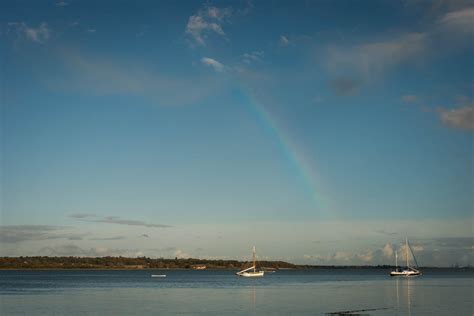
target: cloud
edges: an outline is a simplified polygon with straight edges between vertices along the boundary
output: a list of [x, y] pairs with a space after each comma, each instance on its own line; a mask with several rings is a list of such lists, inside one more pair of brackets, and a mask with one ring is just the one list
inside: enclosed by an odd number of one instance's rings
[[449, 12], [442, 16], [437, 22], [445, 29], [457, 32], [466, 33], [472, 33], [474, 30], [474, 7], [465, 8], [458, 10]]
[[139, 237], [142, 237], [149, 238], [149, 235], [147, 234], [143, 234]]
[[67, 238], [68, 240], [73, 241], [83, 240], [83, 237], [77, 236], [71, 236]]
[[437, 248], [446, 248], [467, 249], [472, 249], [472, 248], [474, 244], [474, 237], [452, 237], [448, 238], [444, 237], [442, 238], [436, 238], [428, 242], [427, 245]]
[[219, 8], [211, 6], [208, 6], [202, 9], [201, 9], [194, 15], [190, 16], [186, 28], [185, 33], [192, 38], [195, 43], [202, 46], [206, 46], [206, 41], [207, 37], [211, 34], [215, 34], [225, 38], [225, 34], [226, 35], [221, 26], [226, 22], [226, 20], [232, 16], [232, 8]]
[[40, 23], [38, 27], [30, 27], [24, 22], [10, 22], [8, 24], [9, 28], [13, 28], [18, 35], [30, 41], [41, 44], [45, 42], [49, 39], [51, 35], [51, 31], [48, 26], [46, 22]]
[[394, 250], [392, 244], [388, 243], [383, 247], [382, 252], [385, 258], [390, 259], [392, 259], [394, 255]]
[[330, 85], [336, 95], [341, 96], [348, 96], [357, 94], [359, 90], [360, 84], [360, 82], [348, 77], [339, 77], [330, 81]]
[[428, 50], [428, 43], [427, 34], [423, 33], [406, 33], [394, 39], [373, 42], [357, 45], [353, 47], [332, 47], [328, 49], [326, 58], [324, 61], [325, 66], [332, 74], [339, 74], [343, 72], [355, 73], [363, 76], [368, 79], [396, 66], [420, 56]]
[[371, 250], [367, 250], [363, 252], [358, 254], [350, 252], [344, 251], [336, 251], [335, 253], [327, 255], [311, 255], [305, 254], [303, 257], [304, 259], [314, 261], [315, 264], [330, 265], [355, 265], [362, 264], [364, 265], [373, 263], [374, 256], [374, 252]]
[[96, 215], [88, 213], [73, 213], [68, 215], [71, 218], [80, 219], [90, 217], [95, 217]]
[[390, 236], [397, 235], [397, 233], [395, 232], [391, 232], [381, 229], [375, 229], [374, 232], [381, 234]]
[[89, 240], [103, 241], [114, 240], [122, 240], [126, 238], [123, 236], [115, 236], [113, 237], [96, 238], [89, 238]]
[[177, 250], [176, 250], [174, 254], [176, 258], [180, 259], [189, 258], [190, 258], [190, 255], [187, 253], [179, 249]]
[[96, 220], [88, 220], [90, 221], [104, 223], [115, 224], [133, 226], [153, 227], [156, 228], [166, 228], [171, 227], [173, 226], [161, 224], [156, 224], [146, 223], [142, 221], [133, 220], [121, 219], [118, 217], [110, 216], [102, 219]]
[[290, 43], [289, 39], [286, 36], [282, 35], [281, 35], [279, 39], [279, 42], [278, 42], [280, 46], [288, 46]]
[[418, 97], [415, 95], [404, 95], [401, 97], [404, 102], [408, 103], [412, 103], [418, 101]]
[[[393, 259], [396, 251], [400, 259], [405, 258], [406, 248], [404, 243], [395, 251], [393, 244], [387, 243], [383, 247], [372, 249], [363, 249], [358, 252], [344, 251], [337, 251], [331, 254], [320, 255], [304, 255], [303, 258], [310, 261], [311, 264], [334, 265], [376, 265], [393, 264]], [[424, 248], [421, 244], [411, 245], [414, 252], [423, 253]]]
[[63, 7], [70, 5], [68, 4], [70, 3], [63, 1], [59, 1], [61, 2], [57, 2], [56, 5], [56, 6]]
[[209, 6], [211, 7], [207, 7], [207, 16], [210, 18], [215, 19], [219, 21], [223, 21], [223, 20], [232, 16], [232, 9], [230, 8], [225, 8], [221, 9], [216, 7]]
[[81, 240], [83, 235], [66, 231], [70, 228], [64, 226], [42, 225], [4, 225], [0, 227], [0, 242], [5, 243], [14, 243], [26, 241], [34, 241], [45, 240], [58, 239]]
[[77, 217], [78, 214], [73, 214], [71, 215], [76, 215], [75, 217], [70, 215], [70, 217], [76, 218], [77, 219], [81, 221], [88, 222], [102, 223], [113, 224], [133, 226], [140, 226], [154, 228], [166, 228], [173, 227], [169, 225], [147, 223], [142, 221], [126, 219], [122, 219], [118, 217], [114, 216], [108, 216], [103, 218], [97, 219], [90, 219], [90, 217], [94, 217], [96, 216], [92, 215], [81, 214], [79, 213], [79, 217]]
[[264, 52], [262, 51], [255, 51], [248, 53], [244, 53], [241, 57], [242, 62], [246, 64], [250, 64], [254, 62], [262, 62], [264, 56]]
[[456, 129], [465, 130], [474, 130], [474, 104], [469, 106], [465, 106], [453, 109], [448, 109], [438, 108], [438, 114], [440, 119], [442, 123], [448, 127]]
[[163, 72], [147, 65], [131, 60], [118, 60], [108, 57], [83, 55], [79, 51], [64, 49], [56, 52], [55, 59], [61, 64], [61, 74], [59, 75], [53, 71], [45, 71], [38, 69], [43, 84], [51, 90], [72, 93], [84, 94], [88, 96], [124, 95], [131, 95], [143, 97], [155, 106], [180, 106], [192, 104], [208, 96], [222, 85], [223, 81], [211, 76], [206, 77], [201, 74], [199, 76], [177, 77], [173, 74]]
[[201, 63], [207, 66], [209, 66], [213, 68], [216, 72], [223, 72], [225, 68], [223, 64], [214, 59], [206, 57], [205, 57], [201, 59]]
[[[365, 41], [350, 45], [332, 45], [327, 48], [325, 57], [321, 59], [322, 63], [331, 76], [349, 75], [360, 77], [363, 83], [376, 80], [390, 70], [397, 69], [401, 66], [418, 66], [428, 58], [443, 54], [457, 48], [472, 43], [472, 37], [474, 30], [474, 6], [465, 8], [450, 8], [451, 12], [445, 13], [435, 19], [423, 29], [417, 32], [407, 32], [373, 41]], [[414, 102], [413, 98], [404, 102]]]
[[144, 254], [141, 250], [135, 249], [114, 249], [103, 247], [97, 247], [85, 249], [73, 244], [66, 244], [52, 247], [46, 247], [42, 248], [38, 251], [38, 255], [47, 256], [66, 256], [89, 257], [98, 257], [111, 256], [116, 257], [120, 256], [125, 257], [135, 257], [144, 256]]

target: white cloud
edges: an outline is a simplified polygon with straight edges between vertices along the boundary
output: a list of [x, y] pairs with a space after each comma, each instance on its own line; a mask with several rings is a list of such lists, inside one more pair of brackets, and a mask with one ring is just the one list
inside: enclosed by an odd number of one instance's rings
[[279, 39], [279, 45], [282, 46], [288, 46], [290, 43], [289, 39], [286, 37], [287, 36], [281, 35]]
[[474, 130], [474, 105], [470, 105], [448, 110], [442, 108], [438, 109], [438, 112], [441, 122], [445, 125], [451, 128], [459, 129], [464, 130]]
[[466, 32], [472, 33], [474, 30], [474, 7], [465, 8], [447, 13], [439, 19], [439, 23], [446, 29], [463, 33]]
[[414, 252], [423, 251], [424, 249], [425, 248], [421, 245], [414, 245], [413, 244], [412, 249]]
[[400, 36], [398, 38], [361, 44], [351, 47], [330, 47], [327, 51], [326, 57], [324, 60], [324, 65], [332, 76], [350, 75], [360, 77], [367, 81], [382, 74], [386, 71], [394, 68], [404, 63], [410, 62], [428, 52], [429, 41], [426, 33], [408, 33]]
[[175, 251], [174, 256], [178, 258], [179, 259], [186, 258], [190, 258], [191, 256], [187, 253], [179, 249]]
[[[349, 75], [361, 77], [365, 81], [370, 81], [379, 77], [389, 70], [394, 69], [404, 64], [415, 65], [415, 62], [421, 62], [428, 57], [439, 55], [460, 46], [472, 44], [472, 35], [474, 31], [474, 6], [459, 9], [443, 14], [430, 25], [419, 32], [402, 33], [396, 36], [369, 42], [364, 42], [354, 45], [336, 45], [328, 47], [325, 58], [323, 58], [323, 65], [332, 76]], [[403, 101], [410, 102], [416, 101], [408, 96]]]
[[374, 257], [374, 253], [372, 250], [368, 250], [363, 253], [359, 254], [356, 256], [361, 262], [369, 264], [373, 263]]
[[222, 24], [226, 22], [226, 20], [232, 16], [232, 8], [219, 8], [210, 6], [203, 9], [201, 9], [194, 15], [190, 16], [185, 30], [186, 34], [190, 36], [197, 44], [202, 46], [206, 46], [206, 38], [211, 34], [216, 34], [223, 37], [226, 35], [222, 28]]
[[26, 23], [22, 22], [19, 23], [15, 22], [8, 23], [9, 28], [13, 28], [17, 33], [20, 36], [30, 41], [38, 43], [43, 43], [49, 39], [51, 35], [51, 31], [46, 22], [42, 22], [38, 27], [29, 27]]
[[254, 52], [244, 53], [241, 57], [242, 62], [246, 64], [250, 64], [253, 62], [262, 62], [264, 56], [264, 52], [262, 51], [252, 51]]
[[223, 72], [225, 69], [224, 65], [216, 60], [211, 58], [209, 58], [205, 57], [201, 59], [201, 63], [207, 66], [209, 66], [213, 68], [216, 72]]
[[207, 10], [207, 16], [210, 18], [216, 19], [219, 21], [221, 21], [227, 18], [231, 17], [232, 13], [232, 9], [230, 8], [225, 8], [221, 9], [216, 7], [207, 7], [206, 12]]
[[[374, 265], [393, 264], [394, 256], [397, 251], [399, 262], [404, 261], [406, 257], [406, 247], [405, 243], [401, 244], [395, 252], [395, 250], [392, 244], [386, 243], [382, 248], [362, 249], [358, 251], [346, 251], [342, 250], [327, 254], [321, 255], [322, 254], [310, 255], [306, 254], [302, 257], [311, 264], [328, 265]], [[422, 254], [425, 249], [421, 244], [418, 243], [410, 246], [417, 256]], [[409, 260], [413, 260], [410, 254]]]
[[388, 243], [383, 247], [382, 252], [385, 258], [390, 259], [392, 259], [394, 255], [394, 251], [393, 246], [389, 243]]
[[90, 95], [111, 95], [122, 94], [143, 96], [153, 104], [159, 106], [179, 106], [191, 104], [206, 97], [224, 83], [213, 76], [200, 76], [198, 80], [194, 77], [181, 78], [146, 66], [139, 62], [127, 60], [117, 60], [96, 56], [85, 55], [73, 50], [62, 50], [55, 57], [63, 66], [64, 71], [60, 77], [53, 72], [41, 72], [41, 80], [50, 89]]
[[337, 251], [334, 253], [326, 255], [319, 255], [321, 254], [312, 255], [304, 254], [303, 258], [310, 261], [312, 264], [329, 265], [360, 265], [373, 264], [374, 258], [374, 252], [371, 250], [366, 250], [362, 252], [357, 254], [346, 251]]

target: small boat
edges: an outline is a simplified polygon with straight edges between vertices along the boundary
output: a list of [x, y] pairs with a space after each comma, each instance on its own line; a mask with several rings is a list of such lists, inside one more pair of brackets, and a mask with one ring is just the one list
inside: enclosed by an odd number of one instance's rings
[[[390, 276], [405, 276], [403, 277], [417, 276], [422, 275], [421, 271], [417, 270], [418, 266], [416, 259], [412, 250], [408, 243], [408, 241], [406, 238], [406, 267], [404, 268], [398, 267], [397, 252], [395, 252], [396, 265], [396, 269], [395, 270], [390, 272]], [[409, 250], [415, 262], [417, 268], [409, 266]]]
[[151, 277], [162, 278], [166, 277], [166, 275], [164, 274], [152, 274]]
[[263, 277], [265, 272], [262, 270], [257, 270], [256, 267], [256, 254], [255, 245], [253, 248], [253, 266], [250, 267], [241, 271], [237, 272], [236, 275], [243, 277]]

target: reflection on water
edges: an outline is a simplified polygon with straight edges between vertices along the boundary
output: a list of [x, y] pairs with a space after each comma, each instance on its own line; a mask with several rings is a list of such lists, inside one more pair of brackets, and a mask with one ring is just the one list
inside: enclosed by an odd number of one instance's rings
[[254, 288], [256, 287], [252, 288], [252, 304], [254, 312], [256, 309], [257, 304], [256, 303], [256, 288]]
[[409, 276], [406, 280], [406, 285], [407, 299], [407, 303], [408, 315], [411, 316], [411, 302], [410, 285], [411, 279]]
[[[412, 300], [414, 296], [414, 288], [412, 288], [412, 282], [414, 282], [411, 277], [398, 277], [395, 279], [396, 289], [396, 298], [397, 314], [406, 315], [411, 316]], [[400, 304], [400, 296], [405, 301]]]

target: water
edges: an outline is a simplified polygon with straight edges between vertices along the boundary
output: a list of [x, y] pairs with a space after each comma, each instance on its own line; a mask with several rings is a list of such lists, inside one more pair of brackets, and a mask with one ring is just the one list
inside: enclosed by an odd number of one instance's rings
[[[387, 271], [378, 269], [320, 269], [316, 270], [281, 270], [258, 279], [240, 278], [234, 275], [234, 271], [153, 270], [113, 271], [104, 270], [0, 271], [0, 315], [165, 315], [170, 314], [193, 315], [323, 315], [332, 313], [342, 315], [473, 315], [473, 285], [474, 275], [472, 271], [448, 270], [424, 270], [424, 276], [412, 278], [390, 278]], [[167, 278], [152, 278], [150, 274], [166, 274]], [[342, 314], [346, 311], [352, 311], [352, 314]]]

